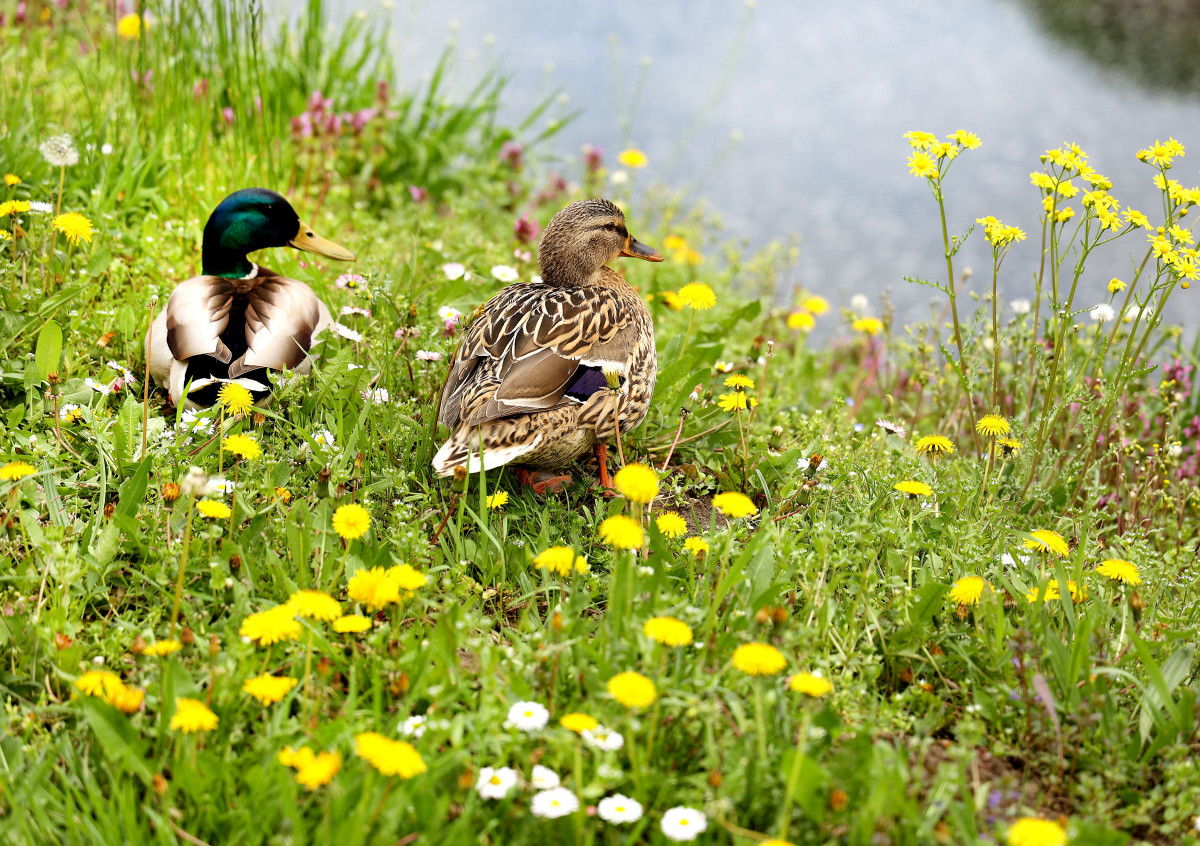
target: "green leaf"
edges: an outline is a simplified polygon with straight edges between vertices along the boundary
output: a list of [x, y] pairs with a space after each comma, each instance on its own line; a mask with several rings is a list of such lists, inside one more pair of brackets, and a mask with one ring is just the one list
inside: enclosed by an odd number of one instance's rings
[[144, 745], [127, 718], [112, 706], [101, 702], [93, 697], [81, 697], [79, 701], [98, 741], [107, 758], [116, 765], [118, 770], [130, 770], [149, 788], [153, 776], [137, 747]]
[[50, 320], [43, 327], [39, 334], [36, 346], [35, 361], [41, 378], [45, 379], [49, 374], [58, 370], [59, 362], [61, 357], [63, 338], [61, 329], [55, 321]]

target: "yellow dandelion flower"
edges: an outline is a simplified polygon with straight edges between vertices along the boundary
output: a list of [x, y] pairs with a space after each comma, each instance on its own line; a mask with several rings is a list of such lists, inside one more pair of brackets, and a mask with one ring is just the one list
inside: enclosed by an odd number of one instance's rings
[[117, 25], [117, 32], [120, 37], [127, 40], [135, 40], [141, 37], [143, 22], [141, 16], [135, 13], [131, 13], [125, 15], [118, 20]]
[[1051, 582], [1039, 593], [1039, 588], [1035, 586], [1025, 595], [1031, 604], [1039, 601], [1048, 602], [1058, 600], [1061, 596], [1056, 582]]
[[644, 533], [640, 525], [633, 519], [625, 515], [612, 515], [602, 522], [599, 527], [599, 534], [602, 541], [611, 546], [618, 549], [634, 549], [641, 548], [645, 543]]
[[297, 770], [309, 764], [315, 759], [315, 755], [309, 747], [302, 747], [298, 749], [294, 749], [290, 746], [285, 746], [277, 755], [277, 760], [281, 765], [293, 768]]
[[493, 510], [498, 510], [503, 508], [508, 502], [510, 497], [508, 491], [501, 491], [494, 494], [487, 496], [486, 501], [487, 508]]
[[298, 769], [295, 777], [297, 782], [311, 790], [329, 783], [340, 769], [342, 761], [341, 754], [335, 751], [318, 753], [311, 761]]
[[727, 377], [724, 381], [724, 386], [733, 388], [737, 390], [752, 390], [755, 386], [755, 382], [750, 378], [742, 374], [735, 374]]
[[560, 720], [560, 725], [564, 728], [574, 732], [579, 733], [596, 729], [599, 725], [598, 721], [592, 716], [582, 713], [575, 712], [564, 715]]
[[218, 391], [218, 401], [228, 413], [243, 417], [248, 414], [253, 406], [253, 397], [250, 391], [242, 385], [230, 382], [225, 382]]
[[988, 437], [994, 437], [1006, 436], [1011, 432], [1011, 427], [1008, 421], [1001, 416], [993, 414], [983, 415], [977, 422], [976, 427], [977, 432]]
[[906, 480], [897, 483], [893, 486], [895, 490], [914, 498], [920, 496], [932, 496], [933, 492], [932, 488], [926, 484], [918, 481], [910, 480]]
[[814, 295], [808, 297], [800, 304], [801, 308], [817, 316], [824, 314], [829, 310], [830, 306], [826, 299], [818, 295]]
[[225, 438], [223, 442], [224, 449], [230, 453], [250, 461], [261, 457], [263, 452], [259, 442], [250, 434], [238, 433]]
[[333, 528], [338, 535], [345, 540], [351, 540], [361, 538], [367, 531], [371, 523], [370, 513], [362, 505], [355, 503], [350, 503], [337, 508], [332, 519]]
[[648, 504], [657, 496], [659, 489], [658, 475], [652, 468], [640, 463], [631, 463], [621, 468], [613, 478], [613, 485], [625, 498], [632, 502], [640, 504]]
[[657, 698], [657, 692], [654, 684], [649, 678], [635, 671], [626, 671], [615, 676], [609, 680], [606, 686], [608, 691], [619, 703], [628, 708], [636, 708], [645, 707], [653, 703]]
[[92, 240], [93, 232], [92, 223], [87, 217], [75, 212], [68, 212], [56, 216], [52, 223], [53, 228], [64, 235], [70, 245], [74, 245], [81, 241], [89, 244]]
[[258, 700], [264, 706], [276, 703], [282, 700], [298, 683], [296, 679], [289, 677], [279, 677], [268, 674], [264, 674], [244, 681], [242, 691]]
[[346, 615], [335, 620], [333, 624], [334, 631], [338, 633], [361, 633], [370, 629], [372, 624], [370, 619], [361, 615]]
[[657, 515], [655, 521], [657, 528], [666, 538], [676, 538], [687, 532], [687, 524], [683, 517], [676, 513], [671, 511], [666, 511]]
[[408, 780], [426, 772], [428, 768], [418, 751], [410, 743], [390, 739], [374, 732], [359, 733], [355, 738], [357, 754], [386, 776], [398, 776], [402, 779]]
[[584, 557], [578, 555], [574, 549], [566, 546], [553, 546], [539, 553], [533, 560], [534, 565], [540, 569], [546, 569], [563, 577], [569, 576], [573, 570], [580, 573], [588, 571], [588, 563]]
[[870, 336], [875, 336], [882, 332], [884, 328], [882, 321], [877, 318], [871, 317], [861, 317], [854, 320], [851, 325], [853, 330]]
[[36, 469], [27, 463], [20, 461], [14, 461], [6, 464], [0, 467], [0, 480], [13, 481], [19, 480], [36, 473]]
[[1022, 442], [1011, 438], [1004, 438], [997, 441], [1002, 450], [1004, 455], [1010, 455], [1023, 448]]
[[793, 675], [789, 683], [789, 690], [815, 698], [824, 697], [832, 691], [832, 684], [823, 677], [807, 672], [802, 672]]
[[1096, 568], [1099, 574], [1114, 581], [1119, 581], [1131, 586], [1135, 586], [1141, 583], [1141, 579], [1137, 566], [1128, 561], [1117, 559], [1106, 559]]
[[758, 512], [757, 508], [749, 497], [737, 492], [723, 492], [713, 497], [712, 504], [728, 517], [735, 519], [752, 516]]
[[648, 165], [648, 158], [645, 153], [637, 149], [630, 148], [622, 151], [617, 156], [618, 162], [628, 167], [635, 169], [639, 169]]
[[755, 642], [741, 645], [734, 652], [732, 658], [733, 666], [740, 671], [753, 676], [773, 675], [782, 671], [786, 666], [786, 659], [778, 649], [768, 644]]
[[718, 399], [718, 404], [723, 411], [732, 412], [739, 410], [743, 410], [756, 405], [754, 398], [750, 398], [741, 390], [723, 394]]
[[102, 670], [92, 670], [84, 673], [75, 680], [74, 686], [84, 694], [97, 697], [106, 702], [111, 702], [113, 697], [125, 686], [119, 676], [110, 671]]
[[295, 619], [295, 612], [289, 605], [284, 604], [250, 615], [244, 619], [239, 629], [239, 636], [256, 641], [261, 645], [268, 646], [281, 641], [298, 639], [302, 630], [301, 624]]
[[710, 550], [710, 546], [708, 542], [701, 538], [695, 537], [685, 539], [683, 547], [685, 551], [691, 553], [694, 557], [699, 558], [705, 554]]
[[907, 161], [909, 173], [920, 178], [936, 178], [938, 175], [938, 168], [935, 159], [927, 153], [923, 152], [917, 152], [910, 156]]
[[1007, 846], [1064, 846], [1068, 842], [1065, 830], [1055, 822], [1033, 817], [1026, 817], [1020, 819], [1009, 827], [1006, 837]]
[[649, 638], [660, 644], [674, 647], [687, 646], [693, 642], [693, 632], [690, 626], [678, 619], [664, 616], [651, 618], [643, 625], [643, 633]]
[[179, 640], [167, 639], [145, 646], [142, 650], [142, 654], [154, 657], [164, 657], [175, 653], [182, 649], [182, 645]]
[[1031, 538], [1025, 542], [1025, 548], [1049, 552], [1065, 558], [1069, 553], [1068, 543], [1057, 533], [1050, 530], [1040, 529], [1030, 532]]
[[286, 488], [277, 486], [274, 489], [275, 498], [285, 505], [292, 500], [292, 493]]
[[342, 611], [339, 603], [331, 596], [324, 592], [316, 590], [300, 590], [293, 594], [288, 600], [287, 604], [296, 616], [327, 621], [332, 621], [342, 616]]
[[974, 605], [979, 602], [985, 589], [991, 589], [990, 584], [982, 578], [977, 576], [969, 576], [958, 579], [953, 585], [949, 593], [950, 600], [958, 605]]
[[711, 287], [703, 283], [694, 282], [686, 285], [677, 292], [679, 299], [686, 305], [694, 310], [709, 310], [717, 303], [715, 293]]
[[32, 207], [30, 202], [18, 200], [9, 200], [0, 203], [0, 218], [15, 213], [26, 213], [30, 211]]
[[10, 173], [6, 173], [4, 179], [5, 184], [10, 187], [18, 184], [22, 181], [17, 175]]
[[675, 291], [661, 291], [658, 296], [660, 300], [672, 310], [679, 311], [683, 309], [685, 304]]
[[387, 569], [380, 567], [367, 569], [359, 569], [348, 582], [348, 595], [351, 600], [361, 603], [373, 612], [400, 601], [400, 591], [398, 580], [391, 577]]
[[814, 316], [810, 313], [806, 311], [796, 311], [787, 316], [786, 324], [789, 329], [798, 330], [806, 332], [812, 331], [815, 327], [816, 323]]
[[232, 513], [228, 505], [218, 501], [203, 499], [196, 502], [196, 510], [203, 516], [210, 519], [221, 520], [228, 519]]
[[219, 721], [217, 715], [213, 712], [201, 701], [185, 697], [178, 697], [175, 701], [176, 710], [169, 724], [170, 730], [177, 730], [186, 734], [211, 731], [217, 727]]
[[143, 704], [145, 694], [144, 690], [129, 687], [122, 685], [119, 689], [113, 692], [109, 700], [111, 704], [126, 714], [132, 714], [140, 710]]
[[401, 564], [388, 569], [388, 576], [395, 580], [399, 588], [404, 591], [410, 596], [429, 582], [427, 577], [408, 564]]
[[918, 454], [939, 455], [955, 453], [955, 448], [952, 442], [944, 436], [938, 435], [931, 435], [920, 438], [914, 445], [915, 449]]

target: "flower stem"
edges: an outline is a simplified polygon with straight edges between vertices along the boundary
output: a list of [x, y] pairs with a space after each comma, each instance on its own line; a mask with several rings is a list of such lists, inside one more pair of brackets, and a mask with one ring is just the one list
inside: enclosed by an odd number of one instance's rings
[[811, 715], [807, 707], [802, 710], [801, 729], [796, 747], [794, 751], [792, 764], [787, 781], [779, 821], [779, 836], [780, 840], [786, 840], [790, 825], [790, 812], [794, 794], [798, 782], [807, 744]]
[[195, 512], [194, 493], [188, 493], [188, 513], [176, 584], [170, 623], [170, 638], [174, 639], [176, 630], [183, 587], [185, 570], [189, 555], [194, 512]]

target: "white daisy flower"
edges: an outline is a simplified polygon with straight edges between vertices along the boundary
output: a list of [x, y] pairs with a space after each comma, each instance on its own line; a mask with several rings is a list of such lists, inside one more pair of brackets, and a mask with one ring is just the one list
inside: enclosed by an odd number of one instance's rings
[[489, 767], [482, 767], [475, 788], [481, 797], [485, 799], [504, 799], [518, 782], [518, 774], [512, 769], [508, 767], [495, 768]]
[[850, 303], [852, 309], [857, 312], [861, 313], [866, 311], [869, 306], [869, 300], [864, 294], [856, 294], [851, 298]]
[[31, 201], [30, 204], [30, 211], [44, 214], [53, 212], [54, 208], [53, 204], [47, 202]]
[[217, 478], [210, 481], [211, 488], [216, 492], [224, 494], [230, 494], [237, 488], [233, 481], [222, 478]]
[[442, 265], [441, 269], [447, 280], [456, 280], [463, 277], [466, 272], [466, 268], [464, 264], [459, 262], [451, 262]]
[[1115, 311], [1111, 305], [1107, 303], [1100, 303], [1093, 308], [1090, 312], [1091, 319], [1095, 322], [1101, 324], [1115, 320]]
[[364, 339], [362, 334], [343, 325], [337, 322], [331, 322], [328, 326], [329, 330], [338, 335], [354, 342], [360, 342]]
[[68, 403], [61, 406], [59, 410], [59, 419], [63, 421], [69, 421], [83, 418], [81, 408], [78, 404]]
[[548, 710], [540, 704], [535, 702], [522, 701], [516, 703], [509, 709], [505, 725], [515, 727], [522, 731], [529, 732], [541, 729], [547, 724], [549, 716]]
[[438, 361], [442, 359], [442, 354], [439, 352], [426, 350], [422, 349], [417, 351], [416, 358], [423, 361]]
[[390, 398], [388, 390], [381, 388], [377, 388], [361, 392], [365, 400], [369, 400], [373, 405], [381, 405], [389, 402]]
[[362, 288], [365, 283], [365, 278], [356, 273], [348, 272], [339, 276], [335, 281], [335, 286], [340, 289], [355, 289]]
[[327, 429], [323, 429], [313, 433], [313, 438], [319, 446], [332, 450], [337, 448], [336, 440], [331, 432]]
[[731, 372], [734, 366], [734, 362], [718, 361], [715, 365], [715, 370], [720, 373], [727, 373]]
[[1131, 323], [1138, 319], [1142, 311], [1141, 307], [1135, 305], [1129, 307], [1124, 313], [1123, 318], [1123, 322], [1127, 323]]
[[589, 730], [585, 729], [581, 733], [581, 737], [586, 745], [605, 751], [617, 751], [624, 747], [624, 739], [622, 734], [607, 728], [601, 725]]
[[404, 736], [408, 736], [419, 738], [425, 733], [427, 724], [427, 716], [423, 715], [412, 715], [401, 722], [398, 730]]
[[560, 777], [553, 770], [541, 765], [535, 765], [532, 770], [530, 782], [533, 787], [538, 790], [544, 790], [554, 788], [560, 786]]
[[351, 306], [347, 305], [342, 307], [340, 313], [343, 316], [349, 316], [354, 315], [367, 317], [371, 317], [371, 310], [355, 306]]
[[211, 418], [204, 416], [201, 412], [189, 409], [183, 411], [179, 424], [180, 429], [190, 432], [198, 432], [207, 431], [212, 428], [213, 421]]
[[460, 311], [452, 307], [447, 306], [443, 306], [439, 308], [437, 313], [439, 318], [445, 321], [450, 320], [456, 321], [460, 320], [462, 315]]
[[1032, 306], [1031, 301], [1027, 299], [1017, 299], [1010, 302], [1010, 307], [1015, 314], [1021, 316], [1030, 313]]
[[560, 787], [540, 791], [533, 796], [530, 808], [532, 813], [538, 817], [552, 819], [568, 815], [578, 810], [580, 805], [578, 798], [568, 789]]
[[509, 282], [514, 281], [519, 278], [519, 274], [517, 270], [507, 265], [497, 265], [491, 268], [491, 275], [500, 282]]
[[610, 176], [610, 182], [614, 185], [620, 185], [625, 184], [628, 180], [628, 173], [622, 170], [614, 170]]
[[677, 806], [670, 809], [664, 813], [661, 823], [661, 830], [668, 839], [677, 842], [692, 841], [707, 829], [707, 820], [704, 814], [696, 809], [681, 806]]
[[117, 371], [121, 374], [121, 378], [127, 383], [137, 383], [137, 377], [123, 365], [114, 360], [109, 360], [106, 365], [112, 369]]
[[113, 392], [113, 388], [112, 385], [105, 384], [98, 382], [90, 376], [85, 379], [85, 385], [95, 391], [102, 394], [109, 394]]
[[636, 821], [642, 817], [643, 811], [643, 806], [635, 800], [620, 794], [614, 794], [603, 799], [598, 803], [597, 810], [598, 815], [605, 821], [618, 824]]

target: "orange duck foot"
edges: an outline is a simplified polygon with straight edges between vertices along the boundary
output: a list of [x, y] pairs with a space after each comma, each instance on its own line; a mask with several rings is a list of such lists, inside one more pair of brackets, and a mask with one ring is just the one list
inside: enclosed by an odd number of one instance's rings
[[572, 475], [554, 475], [549, 473], [532, 471], [522, 468], [513, 468], [519, 482], [524, 486], [529, 486], [536, 494], [543, 495], [549, 492], [561, 492], [565, 486], [573, 481]]

